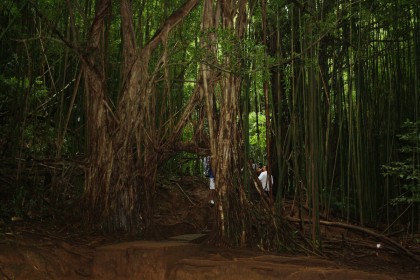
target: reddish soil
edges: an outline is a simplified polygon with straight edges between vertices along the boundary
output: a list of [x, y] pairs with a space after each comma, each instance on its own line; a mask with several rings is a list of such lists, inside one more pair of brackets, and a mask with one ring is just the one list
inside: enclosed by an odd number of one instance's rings
[[[376, 241], [369, 237], [356, 234], [343, 229], [324, 227], [323, 232], [328, 234], [324, 247], [325, 256], [283, 255], [256, 249], [234, 249], [210, 246], [201, 234], [211, 228], [209, 194], [205, 181], [190, 178], [182, 181], [172, 180], [160, 186], [159, 212], [156, 218], [156, 238], [160, 241], [138, 241], [121, 234], [107, 235], [77, 230], [77, 225], [63, 226], [55, 220], [26, 220], [9, 223], [0, 220], [0, 279], [242, 279], [286, 279], [290, 280], [313, 279], [420, 279], [420, 265], [403, 254], [391, 248], [376, 248]], [[197, 234], [174, 238], [170, 238], [183, 234]], [[419, 252], [418, 248], [414, 248], [413, 252]]]

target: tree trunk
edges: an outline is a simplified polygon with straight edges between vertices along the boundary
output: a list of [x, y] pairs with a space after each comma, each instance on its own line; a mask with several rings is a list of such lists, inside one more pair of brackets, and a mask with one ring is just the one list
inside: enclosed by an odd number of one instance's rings
[[[209, 131], [213, 170], [215, 171], [215, 181], [218, 198], [216, 202], [217, 208], [217, 226], [214, 233], [216, 241], [239, 244], [245, 244], [246, 229], [245, 222], [245, 204], [246, 197], [239, 171], [241, 159], [239, 154], [241, 142], [240, 115], [239, 110], [242, 78], [234, 70], [241, 66], [241, 59], [234, 54], [227, 52], [223, 58], [223, 68], [228, 70], [221, 73], [217, 70], [202, 64], [203, 86], [203, 91], [206, 101], [207, 116], [209, 123]], [[243, 36], [246, 19], [245, 9], [247, 1], [217, 1], [214, 5], [212, 0], [206, 0], [203, 6], [203, 28], [207, 37], [202, 41], [210, 43], [203, 45], [212, 59], [208, 64], [217, 63], [217, 52], [214, 46], [218, 39], [213, 30], [217, 29], [220, 14], [221, 28], [239, 40]], [[220, 41], [222, 50], [225, 42]], [[236, 44], [235, 49], [240, 47]], [[220, 76], [220, 80], [215, 78]]]
[[[166, 41], [169, 33], [197, 4], [197, 0], [188, 1], [170, 16], [166, 20], [162, 26], [144, 47], [140, 50], [136, 48], [132, 16], [131, 3], [126, 0], [122, 0], [121, 5], [122, 31], [123, 43], [123, 81], [117, 106], [114, 110], [107, 100], [106, 80], [103, 73], [97, 70], [104, 62], [93, 56], [100, 51], [101, 33], [104, 27], [104, 18], [111, 6], [111, 1], [102, 1], [98, 3], [96, 16], [91, 29], [89, 50], [90, 55], [84, 64], [85, 81], [88, 92], [87, 114], [89, 119], [88, 134], [89, 157], [90, 158], [86, 181], [86, 193], [89, 221], [98, 223], [110, 230], [122, 229], [147, 235], [151, 234], [156, 178], [158, 167], [165, 155], [159, 152], [160, 147], [171, 145], [162, 141], [158, 115], [155, 111], [156, 103], [154, 84], [155, 74], [149, 74], [148, 70], [150, 57], [160, 42]], [[176, 135], [169, 137], [170, 141], [176, 141], [180, 131], [179, 127], [185, 124], [185, 118], [181, 118], [177, 126]], [[192, 100], [198, 100], [193, 95]]]

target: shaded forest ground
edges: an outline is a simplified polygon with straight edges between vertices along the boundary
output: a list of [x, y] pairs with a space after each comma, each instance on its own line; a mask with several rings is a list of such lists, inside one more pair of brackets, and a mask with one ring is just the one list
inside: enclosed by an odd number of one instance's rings
[[[362, 234], [346, 229], [328, 226], [321, 229], [325, 236], [323, 246], [324, 256], [312, 256], [281, 254], [266, 251], [262, 248], [236, 249], [210, 246], [206, 241], [205, 236], [194, 241], [192, 247], [181, 245], [180, 249], [170, 250], [171, 244], [167, 240], [176, 235], [208, 233], [212, 226], [211, 215], [212, 207], [209, 203], [209, 193], [206, 179], [192, 177], [166, 179], [159, 184], [158, 199], [159, 203], [156, 217], [155, 243], [123, 243], [131, 249], [124, 249], [132, 260], [140, 257], [141, 249], [132, 249], [133, 244], [139, 248], [146, 245], [164, 253], [153, 255], [153, 262], [144, 267], [140, 279], [162, 279], [163, 274], [165, 279], [354, 279], [420, 279], [420, 265], [401, 253], [366, 234]], [[66, 222], [63, 214], [61, 218], [53, 216], [10, 221], [0, 220], [0, 279], [106, 279], [102, 275], [109, 275], [109, 279], [130, 278], [130, 274], [120, 275], [117, 271], [122, 259], [105, 262], [98, 261], [106, 252], [112, 259], [113, 244], [138, 240], [123, 234], [103, 234], [99, 232], [86, 232], [78, 221]], [[419, 236], [415, 236], [410, 240], [405, 240], [404, 245], [409, 247], [413, 253], [420, 257]], [[163, 260], [166, 265], [164, 268], [155, 265]], [[398, 237], [391, 237], [398, 242], [403, 242]], [[127, 267], [127, 271], [135, 274], [132, 268]], [[162, 274], [158, 274], [158, 269], [166, 271]], [[79, 204], [73, 204], [75, 211]], [[377, 249], [377, 244], [381, 244], [381, 248]], [[183, 256], [178, 255], [182, 251]]]

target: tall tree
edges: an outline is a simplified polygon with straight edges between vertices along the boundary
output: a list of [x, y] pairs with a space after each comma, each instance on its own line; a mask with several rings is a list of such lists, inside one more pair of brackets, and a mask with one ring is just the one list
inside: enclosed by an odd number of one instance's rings
[[[158, 152], [165, 143], [162, 138], [162, 130], [157, 129], [161, 120], [157, 119], [155, 89], [156, 71], [150, 73], [151, 56], [160, 43], [167, 41], [170, 32], [197, 4], [198, 0], [189, 0], [165, 20], [161, 27], [150, 40], [141, 47], [137, 47], [135, 41], [132, 6], [131, 2], [123, 0], [120, 5], [123, 63], [122, 84], [118, 94], [118, 105], [114, 108], [109, 98], [106, 74], [104, 64], [107, 56], [103, 34], [112, 5], [111, 1], [105, 0], [99, 2], [89, 35], [90, 41], [86, 50], [87, 56], [84, 62], [84, 73], [88, 99], [87, 103], [88, 129], [89, 165], [86, 180], [86, 195], [91, 221], [98, 220], [109, 229], [122, 229], [150, 234], [152, 223], [156, 177], [158, 167], [163, 159], [162, 154]], [[160, 67], [165, 58], [163, 53], [157, 61], [156, 67]], [[167, 137], [173, 141], [176, 137]]]
[[[246, 197], [243, 184], [239, 173], [241, 158], [239, 153], [242, 141], [240, 131], [240, 118], [241, 114], [239, 110], [242, 80], [239, 70], [243, 66], [239, 52], [241, 47], [239, 43], [244, 34], [246, 23], [246, 15], [247, 1], [219, 1], [205, 0], [203, 6], [203, 18], [204, 46], [207, 50], [209, 61], [202, 65], [203, 85], [203, 93], [206, 101], [207, 117], [209, 121], [209, 130], [212, 165], [216, 175], [215, 182], [218, 195], [217, 206], [217, 217], [218, 225], [216, 233], [217, 240], [222, 240], [239, 244], [245, 244], [245, 203]], [[219, 57], [219, 51], [224, 55]]]

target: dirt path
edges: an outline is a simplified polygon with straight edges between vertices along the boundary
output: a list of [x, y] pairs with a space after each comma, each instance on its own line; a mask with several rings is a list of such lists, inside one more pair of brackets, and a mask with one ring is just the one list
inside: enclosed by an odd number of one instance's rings
[[[77, 223], [59, 226], [56, 220], [35, 220], [21, 221], [0, 225], [0, 279], [151, 279], [241, 279], [286, 279], [290, 280], [345, 279], [361, 279], [378, 280], [396, 279], [401, 280], [420, 279], [420, 266], [392, 249], [377, 250], [376, 243], [367, 237], [355, 236], [340, 229], [335, 231], [328, 227], [323, 228], [324, 234], [329, 237], [324, 246], [326, 257], [287, 255], [276, 254], [256, 249], [233, 249], [209, 246], [200, 233], [205, 232], [211, 227], [210, 215], [211, 207], [208, 203], [208, 193], [206, 184], [197, 187], [193, 181], [188, 187], [173, 181], [171, 186], [162, 186], [163, 195], [160, 199], [159, 211], [156, 217], [156, 239], [161, 241], [138, 241], [121, 234], [107, 235], [83, 231]], [[170, 237], [187, 233], [197, 234], [200, 242], [188, 243], [188, 239], [176, 238], [169, 241]], [[340, 238], [334, 239], [334, 234]]]
[[[414, 279], [419, 279], [419, 269], [402, 258], [402, 263], [397, 263], [395, 259], [391, 262], [388, 257], [373, 256], [367, 257], [357, 262], [344, 264], [339, 262], [317, 257], [299, 256], [289, 256], [270, 254], [248, 250], [235, 250], [224, 248], [209, 247], [204, 244], [195, 244], [177, 241], [163, 241], [157, 242], [141, 241], [127, 242], [95, 247], [88, 244], [82, 245], [71, 245], [63, 241], [48, 239], [35, 243], [33, 237], [18, 236], [14, 241], [0, 242], [0, 279], [157, 279], [278, 279], [301, 280], [308, 279], [362, 279], [377, 280], [399, 279], [403, 280]], [[101, 242], [98, 238], [94, 243]]]

